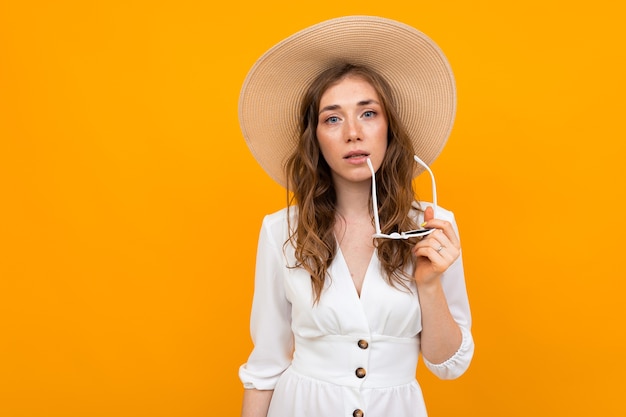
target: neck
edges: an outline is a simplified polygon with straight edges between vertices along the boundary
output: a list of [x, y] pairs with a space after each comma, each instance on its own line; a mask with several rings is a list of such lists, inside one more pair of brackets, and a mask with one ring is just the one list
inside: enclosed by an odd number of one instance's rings
[[346, 218], [371, 217], [371, 203], [370, 199], [371, 189], [371, 182], [367, 181], [359, 183], [350, 183], [348, 184], [335, 182], [335, 187], [337, 202], [336, 210], [342, 217]]

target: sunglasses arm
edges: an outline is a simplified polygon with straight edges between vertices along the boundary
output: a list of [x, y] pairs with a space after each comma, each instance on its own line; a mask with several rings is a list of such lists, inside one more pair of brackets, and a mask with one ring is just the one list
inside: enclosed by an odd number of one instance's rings
[[426, 169], [430, 176], [431, 182], [432, 193], [433, 201], [433, 213], [436, 218], [437, 206], [438, 208], [437, 199], [437, 193], [435, 179], [433, 173], [428, 165], [421, 160], [420, 158], [415, 155], [414, 156], [414, 160], [419, 164]]
[[379, 220], [377, 198], [375, 178], [375, 172], [371, 161], [368, 157], [366, 161], [372, 175], [372, 202], [375, 226], [376, 235], [381, 235], [381, 232]]

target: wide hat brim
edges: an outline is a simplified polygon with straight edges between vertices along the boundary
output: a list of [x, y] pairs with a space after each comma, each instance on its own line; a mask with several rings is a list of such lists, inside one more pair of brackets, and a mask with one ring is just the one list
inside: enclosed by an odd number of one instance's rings
[[[281, 185], [286, 186], [285, 162], [295, 149], [299, 133], [298, 125], [300, 102], [308, 86], [321, 72], [337, 64], [348, 63], [367, 66], [382, 75], [392, 87], [399, 117], [411, 139], [415, 154], [430, 165], [441, 152], [451, 132], [456, 112], [456, 92], [454, 76], [445, 55], [431, 39], [411, 26], [389, 19], [370, 16], [348, 16], [325, 21], [295, 33], [274, 46], [261, 56], [248, 73], [241, 90], [239, 104], [239, 119], [242, 132], [253, 155], [265, 171]], [[423, 169], [416, 168], [415, 176]]]

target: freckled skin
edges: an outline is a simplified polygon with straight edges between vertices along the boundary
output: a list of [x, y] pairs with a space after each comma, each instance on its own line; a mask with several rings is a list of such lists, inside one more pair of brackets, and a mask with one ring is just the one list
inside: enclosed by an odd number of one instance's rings
[[376, 90], [366, 81], [360, 77], [348, 76], [326, 90], [321, 98], [319, 120], [316, 132], [322, 154], [331, 169], [335, 185], [339, 186], [338, 182], [370, 182], [371, 174], [366, 163], [366, 157], [369, 156], [376, 170], [380, 167], [387, 147], [387, 132], [388, 124]]

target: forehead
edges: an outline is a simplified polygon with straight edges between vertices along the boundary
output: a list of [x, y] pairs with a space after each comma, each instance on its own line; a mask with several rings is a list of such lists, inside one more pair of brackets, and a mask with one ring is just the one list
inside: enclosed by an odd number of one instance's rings
[[334, 100], [349, 101], [361, 101], [366, 99], [379, 101], [379, 95], [376, 89], [369, 80], [359, 75], [353, 75], [349, 74], [333, 83], [328, 86], [321, 96], [320, 101], [320, 105], [325, 102]]

